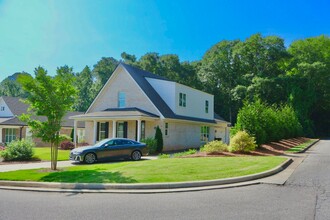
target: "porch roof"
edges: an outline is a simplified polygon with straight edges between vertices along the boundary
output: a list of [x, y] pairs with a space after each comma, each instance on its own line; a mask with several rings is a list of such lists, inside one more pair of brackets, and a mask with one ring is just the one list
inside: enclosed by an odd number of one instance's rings
[[111, 119], [132, 118], [159, 118], [159, 116], [155, 114], [148, 112], [138, 108], [108, 108], [103, 111], [97, 112], [88, 113], [79, 115], [76, 115], [69, 118], [72, 119], [79, 120], [98, 119]]

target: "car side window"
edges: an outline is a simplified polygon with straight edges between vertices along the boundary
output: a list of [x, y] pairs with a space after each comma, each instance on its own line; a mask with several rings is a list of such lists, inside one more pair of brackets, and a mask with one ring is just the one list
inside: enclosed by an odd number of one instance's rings
[[122, 145], [122, 143], [123, 145], [122, 140], [114, 140], [116, 146], [117, 145]]
[[129, 141], [127, 140], [126, 140], [122, 140], [122, 144], [127, 145], [133, 144]]
[[109, 140], [111, 141], [107, 142], [107, 145], [110, 146], [116, 145], [115, 144], [113, 140]]

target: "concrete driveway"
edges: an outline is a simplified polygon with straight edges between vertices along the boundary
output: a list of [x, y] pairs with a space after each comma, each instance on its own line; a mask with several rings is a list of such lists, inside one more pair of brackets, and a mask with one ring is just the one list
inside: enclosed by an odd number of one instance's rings
[[[46, 162], [36, 162], [20, 163], [6, 164], [0, 165], [0, 172], [5, 172], [19, 170], [35, 169], [46, 168], [50, 168], [51, 166], [50, 160]], [[69, 161], [58, 161], [57, 163], [57, 167], [59, 168], [64, 167], [68, 167], [78, 165], [80, 164], [75, 162]], [[147, 160], [157, 159], [157, 156], [146, 156], [144, 157], [141, 158]], [[108, 162], [111, 163], [115, 163], [113, 162]], [[119, 161], [114, 161], [117, 162]]]

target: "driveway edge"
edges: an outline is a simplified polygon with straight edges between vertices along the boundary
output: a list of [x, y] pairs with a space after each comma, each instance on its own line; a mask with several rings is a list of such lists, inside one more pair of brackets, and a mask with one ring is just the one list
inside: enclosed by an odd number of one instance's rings
[[165, 192], [190, 191], [218, 188], [224, 188], [255, 184], [259, 184], [261, 182], [253, 181], [276, 174], [282, 171], [294, 161], [290, 158], [289, 158], [278, 166], [270, 170], [255, 174], [232, 178], [220, 179], [204, 181], [183, 182], [163, 183], [134, 184], [112, 184], [90, 183], [64, 183], [42, 182], [16, 181], [0, 181], [0, 189], [6, 189], [36, 191], [72, 192], [107, 192], [130, 193], [142, 193]]

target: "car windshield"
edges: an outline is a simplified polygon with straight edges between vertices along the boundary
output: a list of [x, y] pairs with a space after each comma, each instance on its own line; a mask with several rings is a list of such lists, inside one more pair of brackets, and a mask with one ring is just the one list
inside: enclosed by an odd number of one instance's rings
[[94, 145], [96, 147], [101, 147], [101, 146], [109, 141], [109, 139], [105, 139], [99, 142]]

